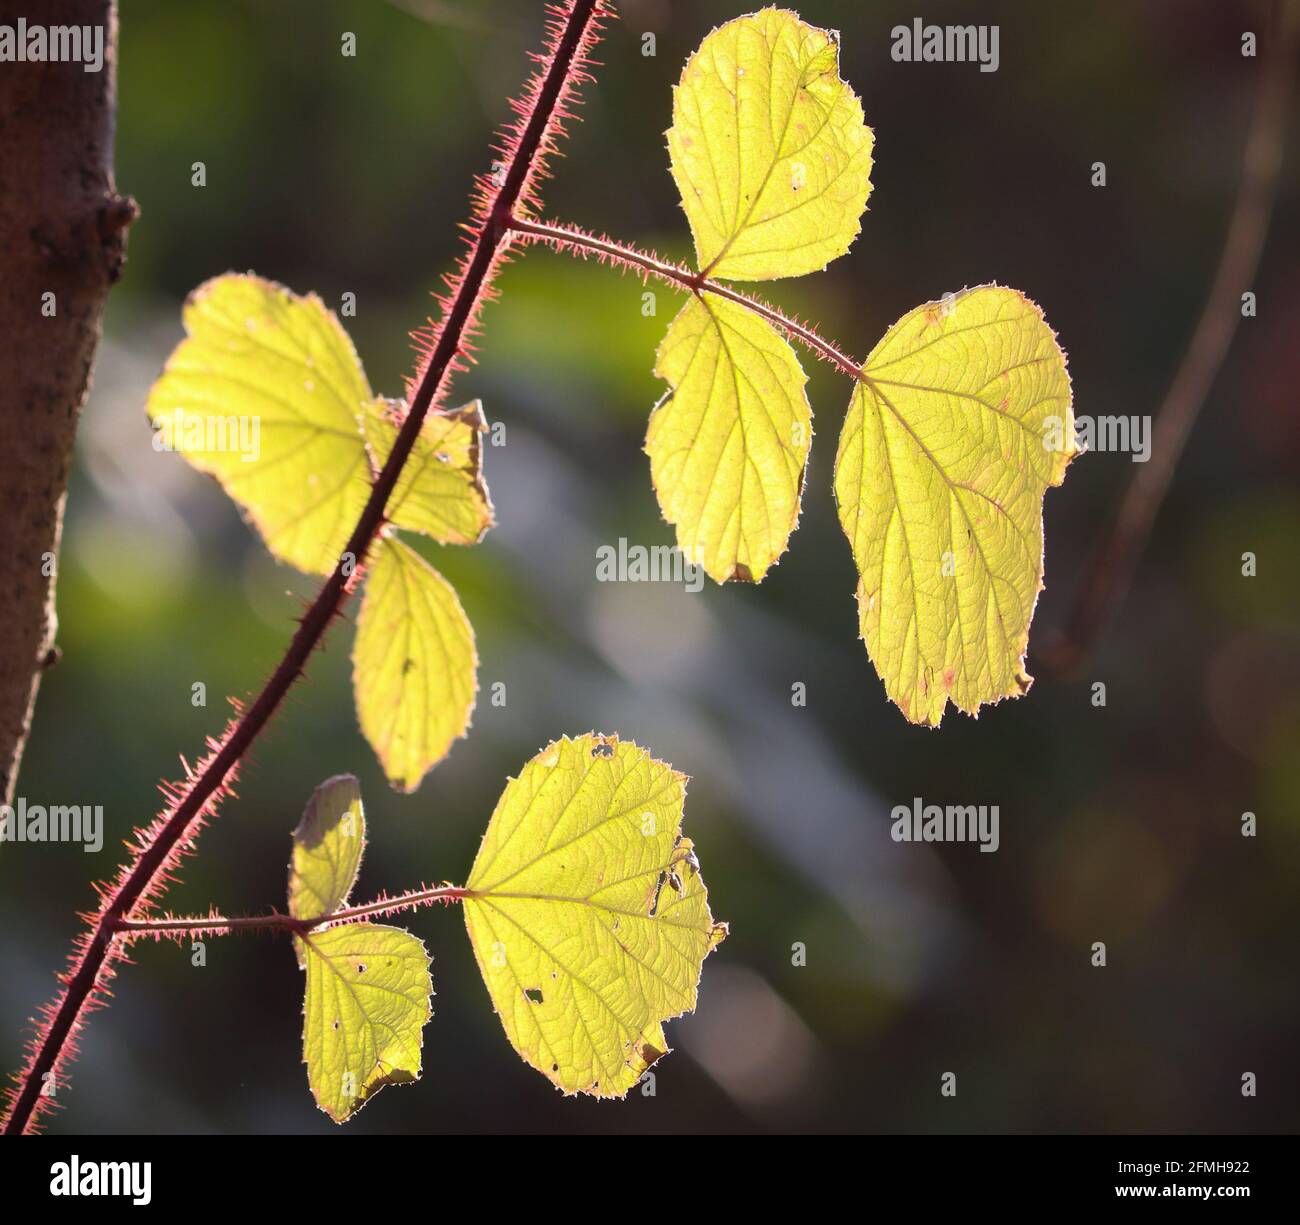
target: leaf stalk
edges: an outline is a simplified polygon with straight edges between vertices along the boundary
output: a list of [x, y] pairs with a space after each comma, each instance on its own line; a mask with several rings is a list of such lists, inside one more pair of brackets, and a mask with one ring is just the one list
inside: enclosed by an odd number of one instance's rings
[[390, 897], [382, 897], [370, 903], [346, 908], [312, 919], [303, 919], [277, 912], [264, 915], [225, 917], [215, 913], [206, 916], [177, 918], [169, 916], [157, 919], [115, 919], [111, 929], [115, 935], [131, 938], [145, 936], [178, 938], [184, 935], [222, 935], [253, 931], [272, 931], [301, 936], [324, 926], [356, 921], [378, 915], [389, 915], [437, 903], [446, 905], [463, 900], [470, 893], [466, 889], [447, 884], [410, 891]]
[[812, 326], [799, 321], [754, 295], [738, 291], [725, 282], [718, 281], [631, 245], [593, 234], [569, 223], [542, 222], [513, 216], [509, 222], [510, 229], [525, 241], [542, 242], [561, 252], [586, 258], [592, 256], [647, 278], [652, 276], [664, 282], [697, 295], [707, 292], [741, 306], [759, 316], [857, 382], [864, 377], [861, 365], [842, 351], [836, 344], [823, 338]]

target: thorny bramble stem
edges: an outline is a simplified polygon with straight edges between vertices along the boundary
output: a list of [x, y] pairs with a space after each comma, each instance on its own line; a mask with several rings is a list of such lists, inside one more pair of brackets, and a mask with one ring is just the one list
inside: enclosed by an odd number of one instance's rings
[[76, 943], [61, 993], [44, 1010], [26, 1061], [9, 1096], [3, 1134], [24, 1134], [54, 1102], [43, 1090], [59, 1080], [75, 1048], [75, 1037], [88, 1009], [101, 1003], [123, 943], [114, 939], [117, 923], [157, 900], [177, 864], [234, 779], [238, 765], [300, 676], [313, 651], [359, 582], [367, 552], [384, 524], [384, 510], [429, 411], [445, 395], [448, 372], [461, 368], [476, 320], [504, 254], [508, 233], [505, 223], [520, 206], [536, 206], [536, 189], [575, 83], [586, 78], [585, 65], [601, 21], [610, 14], [603, 0], [569, 0], [557, 13], [546, 56], [515, 107], [520, 120], [506, 133], [502, 171], [477, 183], [470, 251], [450, 283], [439, 322], [418, 335], [422, 354], [407, 416], [339, 562], [302, 619], [281, 662], [253, 703], [228, 727], [221, 741], [210, 741], [210, 755], [168, 794], [172, 802], [152, 825], [139, 832], [129, 860], [114, 883], [100, 888], [100, 906], [87, 916], [88, 927]]

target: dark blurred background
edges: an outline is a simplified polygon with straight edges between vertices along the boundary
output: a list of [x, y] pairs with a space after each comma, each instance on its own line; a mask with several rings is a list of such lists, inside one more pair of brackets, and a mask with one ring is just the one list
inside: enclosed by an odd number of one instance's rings
[[[1294, 155], [1289, 154], [1257, 299], [1208, 402], [1129, 598], [1094, 660], [1071, 682], [1040, 676], [1028, 697], [922, 731], [890, 705], [857, 637], [853, 564], [829, 493], [835, 441], [850, 389], [841, 375], [805, 357], [818, 432], [793, 548], [760, 588], [596, 583], [595, 548], [619, 540], [667, 544], [640, 444], [658, 394], [652, 355], [678, 300], [658, 286], [658, 318], [642, 317], [640, 281], [539, 249], [508, 266], [460, 400], [480, 396], [509, 441], [485, 456], [500, 525], [477, 550], [427, 550], [457, 587], [478, 634], [483, 691], [471, 734], [409, 799], [391, 792], [353, 720], [349, 624], [337, 626], [166, 900], [177, 911], [259, 912], [283, 901], [289, 835], [313, 786], [340, 770], [361, 776], [373, 837], [357, 896], [465, 874], [504, 780], [552, 736], [595, 728], [635, 739], [692, 776], [685, 822], [730, 938], [706, 965], [697, 1015], [672, 1024], [655, 1094], [616, 1104], [564, 1099], [513, 1054], [489, 1005], [456, 910], [407, 916], [433, 952], [436, 997], [419, 1085], [383, 1091], [348, 1131], [1278, 1131], [1295, 1129], [1300, 758], [1300, 637], [1297, 633], [1299, 235]], [[457, 226], [542, 26], [536, 0], [125, 0], [121, 10], [118, 185], [141, 203], [78, 442], [59, 590], [63, 660], [46, 678], [19, 790], [31, 803], [103, 804], [107, 838], [98, 857], [62, 845], [0, 848], [0, 1063], [16, 1066], [27, 1016], [49, 996], [95, 879], [114, 872], [122, 840], [158, 806], [154, 786], [225, 722], [224, 695], [251, 695], [276, 662], [314, 583], [274, 564], [216, 486], [152, 446], [143, 400], [180, 332], [181, 299], [207, 276], [248, 268], [327, 301], [358, 295], [350, 330], [376, 389], [398, 395], [411, 364], [406, 333], [432, 309], [429, 294], [461, 249]], [[765, 290], [863, 357], [898, 315], [949, 290], [997, 279], [1038, 300], [1068, 351], [1079, 414], [1152, 414], [1201, 309], [1234, 197], [1259, 59], [1242, 58], [1240, 33], [1267, 29], [1262, 8], [1219, 0], [1066, 4], [801, 2], [804, 19], [842, 30], [842, 66], [877, 134], [874, 194], [855, 249], [824, 273]], [[177, 945], [139, 945], [107, 1013], [92, 1018], [55, 1132], [330, 1132], [299, 1066], [302, 979], [281, 941], [210, 940], [204, 969]], [[626, 0], [545, 195], [546, 211], [687, 259], [691, 255], [662, 139], [683, 58], [743, 3]], [[1134, 469], [1126, 454], [1093, 454], [1046, 498], [1047, 582], [1030, 645], [1061, 625], [1079, 570]], [[913, 800], [1000, 805], [1001, 851], [896, 844], [888, 838], [890, 808]], [[889, 30], [914, 18], [999, 24], [1001, 68], [892, 62]], [[1259, 837], [1240, 836], [1242, 812], [1258, 813]], [[1259, 577], [1240, 576], [1244, 550], [1258, 553]], [[957, 1098], [939, 1096], [942, 1073], [958, 1074]], [[340, 56], [341, 32], [356, 32], [357, 57]], [[1107, 943], [1107, 968], [1089, 964], [1093, 941]], [[495, 681], [508, 686], [505, 708], [485, 701]], [[1243, 1073], [1258, 1074], [1258, 1097], [1242, 1098]]]

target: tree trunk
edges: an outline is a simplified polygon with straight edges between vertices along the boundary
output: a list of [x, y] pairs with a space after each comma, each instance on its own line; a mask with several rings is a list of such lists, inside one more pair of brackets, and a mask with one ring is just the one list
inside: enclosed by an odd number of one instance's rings
[[[116, 194], [113, 175], [117, 17], [115, 0], [44, 0], [38, 5], [0, 0], [0, 41], [11, 30], [10, 53], [34, 58], [0, 62], [0, 473], [0, 517], [7, 544], [5, 580], [0, 586], [0, 792], [11, 801], [42, 672], [56, 657], [55, 584], [65, 496], [78, 418], [88, 390], [105, 300], [123, 264], [126, 229], [135, 216], [135, 203]], [[82, 62], [35, 62], [43, 29], [47, 57], [56, 44], [49, 34], [53, 27], [82, 27]], [[92, 71], [97, 38], [102, 57], [98, 71]]]

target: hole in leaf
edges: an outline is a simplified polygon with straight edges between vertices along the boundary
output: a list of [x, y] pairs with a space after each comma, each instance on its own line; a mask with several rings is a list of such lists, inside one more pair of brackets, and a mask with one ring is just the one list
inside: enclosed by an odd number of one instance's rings
[[524, 993], [526, 997], [531, 1003], [540, 1004], [543, 1002], [543, 994], [540, 988], [524, 988]]
[[648, 910], [648, 917], [655, 917], [657, 913], [660, 893], [668, 879], [668, 872], [661, 870], [651, 898]]

